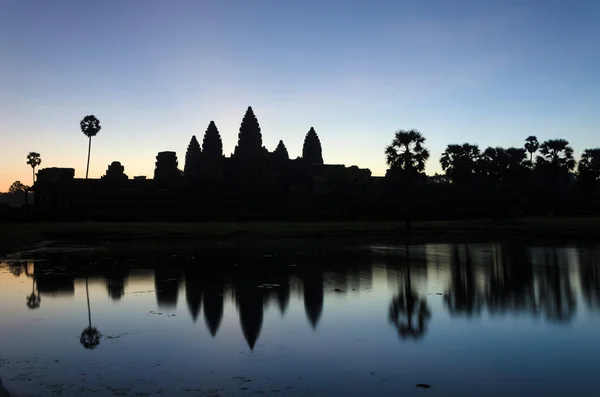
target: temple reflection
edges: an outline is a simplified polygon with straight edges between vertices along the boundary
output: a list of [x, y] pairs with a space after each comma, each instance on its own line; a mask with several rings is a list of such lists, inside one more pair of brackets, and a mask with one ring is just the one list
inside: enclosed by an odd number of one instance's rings
[[303, 294], [305, 311], [308, 320], [313, 329], [316, 329], [323, 311], [324, 295], [324, 275], [322, 270], [318, 268], [311, 268], [306, 270], [303, 276]]
[[157, 303], [159, 308], [174, 309], [177, 305], [179, 293], [179, 289], [181, 278], [181, 273], [180, 269], [161, 266], [155, 270], [155, 277], [154, 281], [155, 285]]
[[[205, 328], [212, 337], [216, 337], [226, 317], [232, 313], [239, 321], [239, 327], [249, 348], [255, 350], [264, 327], [270, 326], [265, 313], [274, 309], [285, 322], [287, 316], [303, 315], [308, 326], [314, 330], [323, 324], [325, 301], [333, 295], [338, 299], [359, 299], [373, 291], [389, 293], [382, 308], [381, 320], [392, 326], [402, 340], [417, 340], [426, 338], [439, 312], [444, 311], [452, 316], [471, 317], [487, 314], [491, 316], [525, 316], [541, 319], [550, 324], [570, 324], [575, 317], [579, 299], [590, 310], [600, 311], [600, 250], [597, 246], [555, 247], [527, 247], [514, 240], [494, 244], [475, 244], [379, 245], [359, 251], [354, 256], [300, 255], [296, 253], [261, 262], [249, 256], [248, 262], [238, 266], [237, 260], [195, 259], [142, 268], [113, 266], [102, 264], [81, 268], [78, 263], [10, 261], [0, 264], [5, 271], [3, 277], [14, 278], [27, 287], [20, 292], [21, 306], [41, 312], [55, 300], [74, 299], [76, 290], [75, 280], [86, 280], [86, 298], [94, 291], [104, 291], [106, 297], [115, 304], [127, 304], [131, 291], [149, 293], [158, 308], [176, 309], [179, 299], [185, 299], [186, 309], [193, 323]], [[85, 334], [84, 346], [94, 346], [97, 339], [95, 335]], [[88, 311], [88, 328], [92, 330], [91, 316]], [[91, 306], [103, 304], [95, 299]], [[198, 325], [201, 315], [205, 321]]]

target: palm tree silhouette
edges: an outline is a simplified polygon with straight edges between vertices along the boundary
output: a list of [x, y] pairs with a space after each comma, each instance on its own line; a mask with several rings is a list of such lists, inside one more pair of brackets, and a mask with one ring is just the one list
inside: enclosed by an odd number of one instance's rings
[[36, 152], [30, 152], [27, 156], [27, 164], [31, 166], [32, 167], [33, 179], [32, 184], [35, 184], [35, 168], [41, 164], [41, 161], [40, 154]]
[[94, 115], [89, 115], [84, 117], [84, 118], [80, 123], [81, 130], [89, 139], [88, 155], [86, 171], [86, 180], [88, 177], [89, 167], [91, 148], [91, 137], [96, 136], [101, 129], [100, 122]]
[[526, 138], [524, 147], [526, 150], [530, 155], [530, 161], [533, 166], [533, 156], [537, 150], [538, 150], [540, 145], [538, 141], [536, 136], [530, 136]]
[[478, 170], [477, 165], [481, 155], [478, 145], [465, 143], [463, 144], [449, 144], [440, 159], [440, 164], [442, 168], [453, 183], [460, 183], [471, 180]]
[[385, 148], [386, 161], [389, 166], [389, 176], [400, 181], [405, 192], [408, 202], [405, 209], [406, 215], [406, 227], [410, 228], [411, 224], [410, 219], [410, 215], [412, 211], [412, 196], [410, 192], [414, 183], [416, 178], [424, 172], [425, 166], [425, 162], [429, 159], [430, 153], [424, 146], [425, 139], [419, 131], [413, 129], [408, 131], [402, 130], [396, 131], [392, 143]]
[[101, 334], [97, 328], [92, 327], [91, 320], [91, 313], [89, 296], [88, 277], [86, 277], [86, 291], [88, 314], [88, 326], [82, 332], [80, 336], [80, 342], [84, 348], [89, 349], [93, 349], [97, 347], [100, 343], [101, 338]]
[[400, 130], [395, 132], [395, 136], [391, 144], [387, 146], [385, 151], [387, 164], [391, 167], [395, 167], [399, 168], [403, 171], [411, 174], [415, 172], [423, 172], [425, 167], [425, 163], [428, 159], [430, 155], [428, 150], [423, 146], [425, 139], [419, 131], [415, 130]]

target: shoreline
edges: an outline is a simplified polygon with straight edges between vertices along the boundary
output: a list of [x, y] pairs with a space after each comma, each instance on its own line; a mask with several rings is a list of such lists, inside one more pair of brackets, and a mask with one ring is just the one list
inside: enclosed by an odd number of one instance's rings
[[382, 240], [389, 239], [396, 243], [405, 243], [485, 241], [500, 239], [520, 239], [549, 242], [575, 241], [580, 242], [600, 241], [600, 219], [595, 217], [547, 218], [523, 218], [495, 220], [439, 221], [414, 222], [409, 231], [403, 222], [392, 221], [386, 222], [247, 222], [202, 223], [164, 222], [105, 222], [41, 223], [0, 223], [0, 257], [18, 251], [24, 251], [41, 246], [81, 245], [146, 250], [193, 244], [197, 249], [216, 248], [220, 245], [230, 248], [250, 246], [294, 245], [294, 240], [300, 241], [330, 239]]

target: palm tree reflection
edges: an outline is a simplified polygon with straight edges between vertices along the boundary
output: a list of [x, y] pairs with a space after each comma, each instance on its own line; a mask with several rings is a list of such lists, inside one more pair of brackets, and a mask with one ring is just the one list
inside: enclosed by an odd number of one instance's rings
[[33, 279], [32, 292], [27, 298], [27, 307], [30, 309], [36, 309], [40, 307], [41, 302], [41, 298], [38, 289], [37, 291], [36, 279], [34, 275]]
[[405, 339], [409, 338], [417, 340], [423, 337], [427, 330], [427, 323], [431, 316], [430, 310], [425, 299], [420, 297], [412, 288], [411, 282], [410, 265], [410, 252], [408, 244], [406, 247], [406, 276], [403, 284], [398, 280], [398, 292], [392, 299], [389, 308], [389, 320], [397, 330], [400, 338]]
[[449, 289], [444, 296], [445, 302], [451, 315], [464, 314], [468, 316], [479, 315], [482, 307], [481, 294], [477, 287], [475, 271], [471, 262], [471, 255], [468, 246], [465, 244], [465, 261], [461, 260], [458, 246], [454, 246], [453, 253], [451, 260], [451, 281]]
[[97, 347], [100, 343], [101, 337], [101, 333], [94, 327], [92, 327], [91, 320], [91, 313], [89, 296], [88, 277], [86, 277], [86, 291], [88, 314], [88, 326], [82, 332], [80, 338], [80, 342], [83, 347], [87, 349], [93, 349]]

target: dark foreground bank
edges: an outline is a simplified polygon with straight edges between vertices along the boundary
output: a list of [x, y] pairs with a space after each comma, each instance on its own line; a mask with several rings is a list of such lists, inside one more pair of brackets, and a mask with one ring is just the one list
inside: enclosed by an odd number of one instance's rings
[[33, 248], [37, 246], [83, 245], [148, 249], [179, 243], [185, 244], [194, 243], [199, 249], [203, 246], [209, 247], [224, 243], [248, 245], [272, 244], [276, 241], [282, 244], [295, 238], [310, 239], [335, 238], [339, 237], [363, 239], [387, 237], [393, 239], [396, 243], [429, 241], [452, 242], [464, 239], [486, 241], [509, 238], [541, 239], [558, 241], [597, 239], [600, 235], [600, 220], [596, 217], [579, 217], [559, 218], [550, 217], [546, 218], [526, 218], [499, 220], [416, 222], [409, 228], [402, 222], [262, 222], [240, 223], [189, 223], [133, 222], [116, 223], [110, 222], [38, 223], [0, 223], [0, 256], [15, 251]]

